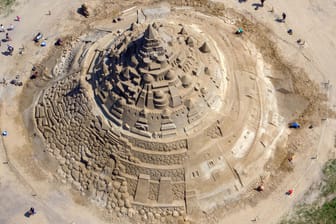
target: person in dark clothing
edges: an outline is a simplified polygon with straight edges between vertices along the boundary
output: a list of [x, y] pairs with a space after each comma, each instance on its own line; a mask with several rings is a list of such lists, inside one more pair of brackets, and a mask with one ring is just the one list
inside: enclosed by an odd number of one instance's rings
[[35, 210], [32, 206], [29, 211], [31, 215], [36, 214]]
[[260, 3], [261, 1], [261, 7], [265, 6], [264, 5], [265, 0], [261, 0]]
[[283, 12], [282, 15], [282, 20], [280, 21], [285, 22], [286, 17], [286, 13]]

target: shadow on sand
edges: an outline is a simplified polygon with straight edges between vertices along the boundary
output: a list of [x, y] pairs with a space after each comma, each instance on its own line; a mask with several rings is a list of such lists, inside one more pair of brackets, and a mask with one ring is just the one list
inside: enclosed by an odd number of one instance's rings
[[275, 21], [279, 23], [285, 22], [280, 18], [276, 18]]
[[2, 55], [7, 56], [11, 56], [11, 55], [8, 51], [4, 51], [3, 50]]
[[254, 7], [256, 11], [257, 9], [258, 11], [259, 7], [263, 7], [263, 5], [259, 3], [254, 3], [253, 2], [252, 7]]
[[26, 211], [24, 214], [25, 217], [30, 218], [31, 214], [32, 215], [30, 211]]

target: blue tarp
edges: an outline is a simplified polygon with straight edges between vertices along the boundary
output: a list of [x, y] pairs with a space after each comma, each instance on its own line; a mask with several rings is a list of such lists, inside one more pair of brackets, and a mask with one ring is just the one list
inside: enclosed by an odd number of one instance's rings
[[292, 128], [300, 128], [300, 127], [299, 123], [295, 122], [293, 122], [289, 124], [289, 127]]

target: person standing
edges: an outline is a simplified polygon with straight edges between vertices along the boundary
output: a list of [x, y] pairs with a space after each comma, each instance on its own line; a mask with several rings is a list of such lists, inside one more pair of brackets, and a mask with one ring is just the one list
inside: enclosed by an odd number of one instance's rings
[[261, 0], [260, 3], [261, 1], [261, 7], [265, 6], [264, 5], [265, 0]]
[[282, 20], [280, 21], [285, 22], [286, 17], [286, 13], [283, 12], [282, 15]]
[[36, 213], [36, 212], [34, 208], [32, 206], [29, 211], [31, 215], [37, 214]]
[[13, 55], [14, 47], [10, 46], [12, 45], [7, 45], [7, 50], [9, 55], [12, 56]]
[[6, 40], [7, 42], [12, 40], [8, 33], [6, 33]]

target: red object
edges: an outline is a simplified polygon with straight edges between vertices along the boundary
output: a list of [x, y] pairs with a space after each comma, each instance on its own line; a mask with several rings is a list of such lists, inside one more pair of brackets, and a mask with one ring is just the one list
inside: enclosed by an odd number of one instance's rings
[[292, 194], [294, 190], [293, 189], [289, 189], [291, 190], [288, 190], [288, 195], [291, 195]]
[[21, 19], [20, 16], [17, 16], [16, 19], [18, 21], [22, 20]]

